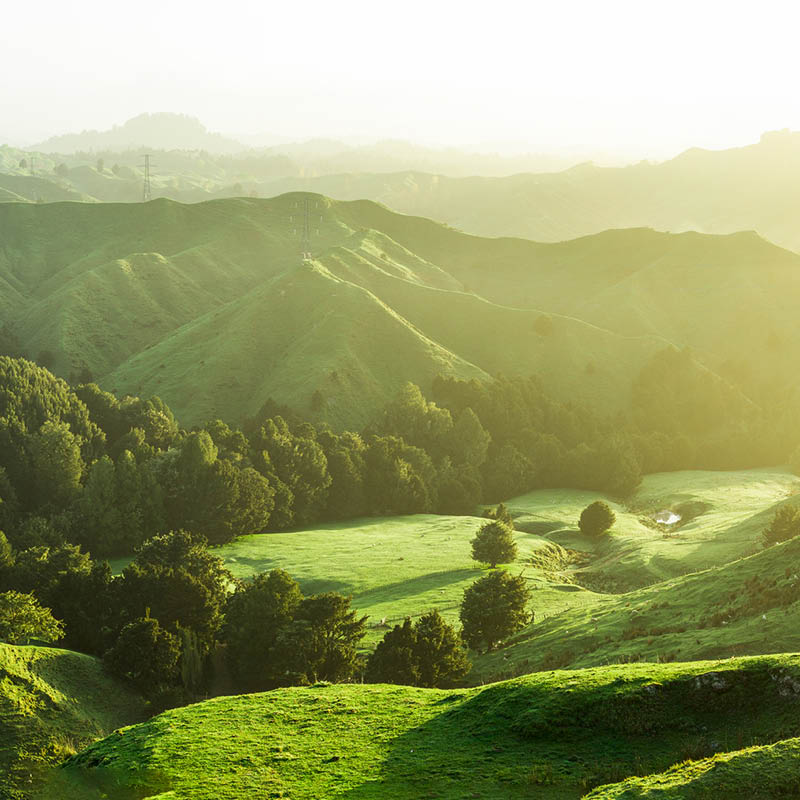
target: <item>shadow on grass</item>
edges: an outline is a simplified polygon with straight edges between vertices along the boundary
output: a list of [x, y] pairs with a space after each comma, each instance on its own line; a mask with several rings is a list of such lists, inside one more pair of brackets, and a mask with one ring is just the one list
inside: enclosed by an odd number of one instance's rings
[[[446, 592], [446, 587], [470, 579], [476, 579], [481, 577], [481, 571], [476, 569], [460, 569], [462, 570], [443, 571], [431, 573], [375, 588], [354, 596], [353, 603], [357, 606], [364, 606], [397, 601], [434, 591], [440, 592]], [[419, 613], [425, 613], [429, 608], [420, 608]]]

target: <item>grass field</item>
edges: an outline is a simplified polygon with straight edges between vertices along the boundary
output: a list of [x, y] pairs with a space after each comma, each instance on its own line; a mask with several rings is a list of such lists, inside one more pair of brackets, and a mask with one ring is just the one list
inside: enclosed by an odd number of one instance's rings
[[0, 799], [7, 800], [25, 799], [51, 767], [89, 743], [106, 735], [119, 726], [143, 719], [144, 706], [134, 693], [106, 675], [99, 661], [92, 657], [59, 649], [29, 646], [19, 647], [0, 643]]
[[[490, 678], [519, 663], [542, 664], [540, 657], [530, 661], [544, 623], [552, 627], [556, 618], [563, 643], [546, 647], [559, 666], [569, 665], [568, 654], [574, 652], [569, 632], [579, 628], [593, 641], [591, 619], [599, 608], [623, 609], [612, 627], [621, 637], [629, 616], [628, 605], [655, 602], [620, 593], [656, 584], [646, 598], [668, 591], [680, 596], [682, 583], [671, 579], [724, 565], [760, 550], [759, 536], [777, 506], [800, 489], [800, 478], [777, 469], [733, 472], [682, 472], [647, 476], [626, 507], [605, 498], [614, 508], [618, 519], [610, 534], [597, 540], [585, 536], [576, 528], [581, 509], [602, 495], [572, 490], [543, 490], [507, 501], [518, 529], [519, 558], [509, 569], [524, 574], [532, 591], [531, 608], [538, 622], [528, 630], [532, 637], [530, 647], [512, 647], [500, 655], [477, 659], [475, 677]], [[388, 625], [437, 607], [450, 622], [458, 624], [458, 610], [464, 589], [482, 574], [482, 567], [471, 560], [470, 541], [484, 520], [478, 517], [416, 516], [357, 520], [286, 533], [246, 536], [215, 551], [238, 578], [280, 567], [296, 578], [306, 593], [334, 590], [353, 596], [353, 606], [371, 618], [366, 645], [370, 648], [385, 632], [377, 624], [385, 617]], [[683, 523], [671, 530], [653, 523], [652, 516], [667, 508], [684, 513]], [[613, 658], [641, 657], [641, 642], [614, 652]], [[675, 650], [661, 641], [649, 654], [653, 657]], [[760, 651], [744, 643], [742, 653]], [[709, 654], [707, 641], [697, 657]], [[551, 641], [558, 637], [547, 627]], [[124, 562], [113, 564], [118, 571]], [[659, 620], [652, 627], [664, 627]]]
[[[596, 787], [593, 798], [698, 796], [724, 798], [776, 797], [787, 776], [786, 763], [796, 764], [797, 744], [789, 740], [800, 735], [800, 656], [663, 665], [647, 664], [537, 674], [479, 689], [441, 691], [392, 686], [324, 685], [217, 699], [167, 712], [143, 724], [127, 728], [81, 752], [58, 771], [40, 799], [57, 796], [69, 800], [131, 799], [172, 800], [239, 800], [244, 797], [369, 800], [390, 797], [397, 800], [484, 798], [498, 800], [536, 797], [563, 800], [581, 797]], [[688, 759], [698, 759], [670, 778], [673, 784], [701, 785], [706, 794], [635, 794], [630, 785], [612, 786], [628, 778], [660, 773]], [[753, 764], [777, 763], [782, 758], [784, 769], [758, 774]], [[664, 784], [657, 776], [639, 781], [648, 788]], [[717, 766], [711, 772], [705, 759], [716, 754]]]

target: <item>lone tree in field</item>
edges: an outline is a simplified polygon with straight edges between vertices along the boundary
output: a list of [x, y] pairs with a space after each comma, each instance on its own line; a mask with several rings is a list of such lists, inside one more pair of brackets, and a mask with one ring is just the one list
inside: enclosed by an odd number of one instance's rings
[[441, 616], [435, 609], [422, 616], [413, 626], [410, 619], [406, 618], [402, 626], [396, 625], [376, 647], [367, 664], [366, 679], [372, 682], [385, 682], [419, 686], [427, 688], [443, 688], [452, 687], [465, 676], [471, 666], [463, 643], [459, 635]]
[[602, 501], [595, 501], [584, 509], [581, 514], [579, 522], [579, 527], [582, 533], [592, 536], [598, 536], [607, 531], [614, 525], [616, 519], [614, 513], [608, 505]]
[[483, 646], [487, 651], [492, 649], [505, 638], [524, 627], [531, 620], [525, 606], [530, 598], [530, 592], [522, 576], [510, 576], [507, 572], [498, 570], [490, 573], [478, 580], [465, 590], [460, 612], [460, 617], [462, 624], [462, 636], [470, 648], [480, 650]]
[[513, 529], [499, 519], [485, 524], [479, 530], [476, 536], [472, 541], [472, 558], [477, 561], [490, 564], [493, 570], [498, 563], [509, 563], [515, 560], [517, 553], [517, 546], [513, 538]]
[[768, 547], [780, 542], [790, 539], [800, 534], [800, 509], [793, 506], [785, 505], [777, 509], [771, 522], [768, 528], [763, 531], [762, 538], [764, 547]]

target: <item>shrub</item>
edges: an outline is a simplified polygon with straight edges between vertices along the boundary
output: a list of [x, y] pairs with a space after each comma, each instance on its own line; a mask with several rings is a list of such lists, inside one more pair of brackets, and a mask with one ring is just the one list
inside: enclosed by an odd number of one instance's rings
[[785, 505], [777, 509], [769, 526], [762, 532], [762, 538], [764, 547], [768, 547], [775, 544], [792, 538], [800, 534], [800, 509], [793, 506]]
[[592, 536], [598, 536], [610, 529], [614, 524], [616, 519], [614, 514], [610, 507], [603, 501], [596, 501], [584, 509], [581, 514], [579, 522], [579, 527], [582, 533]]
[[27, 594], [14, 591], [0, 593], [0, 640], [13, 644], [26, 644], [32, 639], [50, 642], [58, 640], [63, 634], [63, 624], [54, 618], [50, 610], [41, 606], [33, 594]]

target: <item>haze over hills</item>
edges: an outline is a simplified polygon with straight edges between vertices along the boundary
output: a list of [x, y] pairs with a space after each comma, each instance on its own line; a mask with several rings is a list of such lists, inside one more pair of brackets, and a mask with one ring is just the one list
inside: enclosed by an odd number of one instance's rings
[[[288, 195], [272, 200], [228, 200], [185, 206], [166, 201], [135, 205], [5, 204], [0, 210], [5, 237], [0, 274], [8, 287], [6, 312], [27, 353], [51, 355], [55, 369], [66, 375], [86, 367], [105, 387], [122, 392], [159, 393], [185, 421], [200, 421], [213, 412], [233, 419], [254, 413], [268, 397], [305, 409], [317, 389], [326, 397], [330, 421], [361, 425], [409, 379], [427, 387], [438, 373], [470, 378], [497, 373], [546, 375], [559, 395], [576, 394], [588, 362], [602, 363], [611, 349], [618, 355], [600, 370], [587, 394], [606, 406], [615, 406], [613, 386], [624, 385], [665, 342], [656, 336], [624, 337], [565, 315], [551, 318], [552, 337], [537, 332], [540, 311], [501, 305], [464, 290], [465, 276], [436, 264], [437, 248], [468, 252], [483, 245], [487, 261], [504, 270], [520, 254], [545, 264], [556, 255], [555, 248], [517, 241], [477, 240], [428, 221], [400, 216], [369, 202], [341, 203], [313, 197], [315, 260], [300, 265], [297, 231], [302, 195]], [[507, 344], [501, 353], [489, 343], [499, 334]]]
[[[721, 151], [693, 149], [662, 163], [643, 162], [625, 167], [599, 167], [588, 162], [559, 172], [567, 163], [543, 165], [536, 157], [493, 161], [493, 157], [427, 149], [400, 142], [357, 146], [322, 140], [230, 155], [165, 151], [156, 153], [152, 195], [193, 203], [215, 197], [272, 196], [291, 191], [309, 191], [344, 200], [372, 199], [407, 214], [425, 216], [481, 236], [517, 236], [538, 241], [562, 241], [615, 228], [646, 227], [675, 232], [694, 230], [713, 234], [752, 230], [780, 245], [800, 252], [800, 234], [795, 223], [800, 204], [800, 133], [777, 131], [763, 135], [757, 144]], [[142, 199], [141, 147], [125, 153], [102, 150], [70, 156], [35, 153], [36, 171], [32, 177], [31, 153], [3, 146], [0, 150], [0, 186], [5, 200], [56, 201], [65, 199], [133, 202]], [[177, 143], [189, 148], [191, 135]]]
[[205, 150], [212, 153], [229, 153], [246, 149], [241, 143], [217, 133], [209, 132], [200, 121], [187, 115], [163, 112], [150, 114], [144, 113], [106, 131], [93, 130], [55, 136], [29, 148], [47, 153], [72, 153], [80, 151], [101, 151], [114, 150], [121, 151], [143, 147], [166, 149]]

